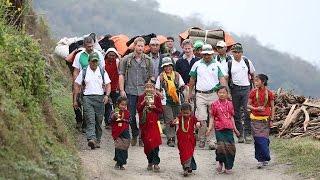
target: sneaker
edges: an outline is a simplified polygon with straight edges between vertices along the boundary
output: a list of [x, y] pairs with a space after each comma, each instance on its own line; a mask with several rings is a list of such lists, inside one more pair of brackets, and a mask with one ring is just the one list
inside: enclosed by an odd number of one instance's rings
[[96, 144], [95, 140], [89, 140], [88, 142], [88, 146], [92, 148], [90, 149], [95, 149], [96, 145]]
[[153, 169], [153, 165], [152, 164], [148, 164], [147, 169], [148, 171], [152, 171]]
[[124, 170], [126, 169], [122, 166], [120, 166], [120, 170]]
[[263, 164], [263, 166], [268, 166], [269, 164], [269, 162], [268, 161], [264, 161]]
[[198, 147], [203, 149], [205, 146], [205, 142], [204, 141], [200, 141], [199, 144], [199, 146]]
[[137, 142], [137, 137], [133, 137], [131, 141], [131, 146], [136, 146]]
[[154, 170], [153, 168], [154, 172], [160, 172], [160, 167], [158, 165], [154, 165]]
[[238, 139], [238, 143], [244, 143], [244, 139], [241, 135]]
[[263, 166], [263, 162], [258, 162], [257, 167], [259, 169], [261, 169]]
[[245, 139], [245, 143], [247, 144], [251, 144], [253, 140], [251, 136], [246, 136]]

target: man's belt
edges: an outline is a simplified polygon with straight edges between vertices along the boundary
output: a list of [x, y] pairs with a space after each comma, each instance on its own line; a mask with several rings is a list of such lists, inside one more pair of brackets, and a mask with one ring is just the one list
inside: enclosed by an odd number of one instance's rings
[[204, 91], [196, 90], [197, 93], [209, 94], [215, 92], [213, 89], [212, 90], [206, 91]]

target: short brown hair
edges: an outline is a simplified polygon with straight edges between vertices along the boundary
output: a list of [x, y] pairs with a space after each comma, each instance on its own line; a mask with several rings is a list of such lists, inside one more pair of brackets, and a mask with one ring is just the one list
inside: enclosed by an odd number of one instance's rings
[[186, 45], [190, 45], [192, 48], [193, 44], [192, 40], [188, 39], [186, 39], [182, 42], [181, 46], [184, 47]]
[[136, 39], [135, 37], [134, 44], [135, 45], [137, 45], [138, 42], [144, 42], [142, 43], [146, 44], [146, 41], [141, 37], [137, 37]]

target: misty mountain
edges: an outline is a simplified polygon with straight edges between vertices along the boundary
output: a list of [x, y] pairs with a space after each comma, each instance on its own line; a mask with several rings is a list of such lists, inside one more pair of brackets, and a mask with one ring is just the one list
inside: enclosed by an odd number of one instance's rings
[[[204, 25], [198, 16], [191, 17], [184, 19], [178, 16], [168, 14], [159, 12], [159, 5], [157, 1], [153, 0], [138, 0], [134, 1], [128, 0], [57, 0], [53, 1], [45, 0], [34, 0], [33, 5], [37, 12], [44, 16], [48, 20], [53, 36], [57, 38], [78, 36], [92, 32], [102, 35], [107, 34], [126, 34], [130, 36], [153, 33], [177, 37], [179, 33], [185, 31], [188, 27], [195, 26], [210, 29], [219, 27], [220, 25], [216, 23], [208, 24]], [[297, 93], [309, 96], [319, 96], [320, 83], [320, 71], [309, 63], [298, 57], [293, 56], [287, 53], [280, 52], [269, 47], [265, 47], [252, 36], [240, 36], [236, 34], [231, 34], [236, 40], [244, 45], [244, 53], [248, 58], [252, 60], [258, 73], [264, 73], [269, 75], [270, 83], [270, 88], [275, 89], [282, 87], [288, 89], [294, 89]]]

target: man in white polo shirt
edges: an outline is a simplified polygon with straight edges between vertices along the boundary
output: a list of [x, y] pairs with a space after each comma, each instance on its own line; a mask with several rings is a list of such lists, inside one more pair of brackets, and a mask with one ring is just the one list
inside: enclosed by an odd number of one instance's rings
[[[251, 88], [251, 81], [254, 76], [255, 70], [254, 66], [250, 60], [243, 56], [243, 49], [241, 43], [236, 43], [231, 49], [233, 57], [232, 60], [228, 62], [228, 73], [229, 85], [231, 92], [232, 100], [234, 108], [235, 114], [234, 118], [236, 126], [240, 133], [240, 137], [238, 139], [238, 143], [244, 143], [244, 140], [247, 144], [252, 142], [250, 120], [247, 109], [248, 99], [249, 92]], [[244, 114], [243, 124], [242, 122], [241, 113], [241, 109]]]
[[[216, 96], [215, 90], [221, 85], [227, 86], [226, 78], [224, 77], [226, 74], [222, 68], [220, 63], [216, 61], [213, 57], [214, 52], [212, 46], [208, 44], [203, 45], [201, 54], [203, 55], [203, 58], [195, 63], [194, 63], [189, 74], [191, 76], [189, 83], [191, 93], [192, 91], [195, 85], [196, 93], [196, 115], [197, 119], [201, 122], [201, 127], [199, 130], [199, 137], [200, 141], [199, 146], [200, 148], [204, 148], [206, 139], [205, 133], [207, 129], [207, 119], [209, 115], [208, 110], [210, 106], [213, 101], [218, 99], [217, 94]], [[193, 95], [190, 93], [189, 98]]]
[[111, 87], [110, 80], [108, 75], [102, 67], [98, 67], [99, 59], [99, 53], [94, 52], [89, 55], [89, 66], [86, 68], [80, 71], [79, 75], [76, 77], [75, 84], [74, 102], [73, 103], [75, 109], [79, 106], [78, 102], [76, 98], [80, 92], [81, 85], [84, 90], [83, 93], [83, 103], [84, 115], [87, 126], [86, 129], [86, 133], [88, 144], [91, 148], [91, 149], [100, 148], [100, 142], [102, 134], [102, 130], [101, 126], [104, 115], [105, 105], [108, 101], [109, 96], [111, 91]]

